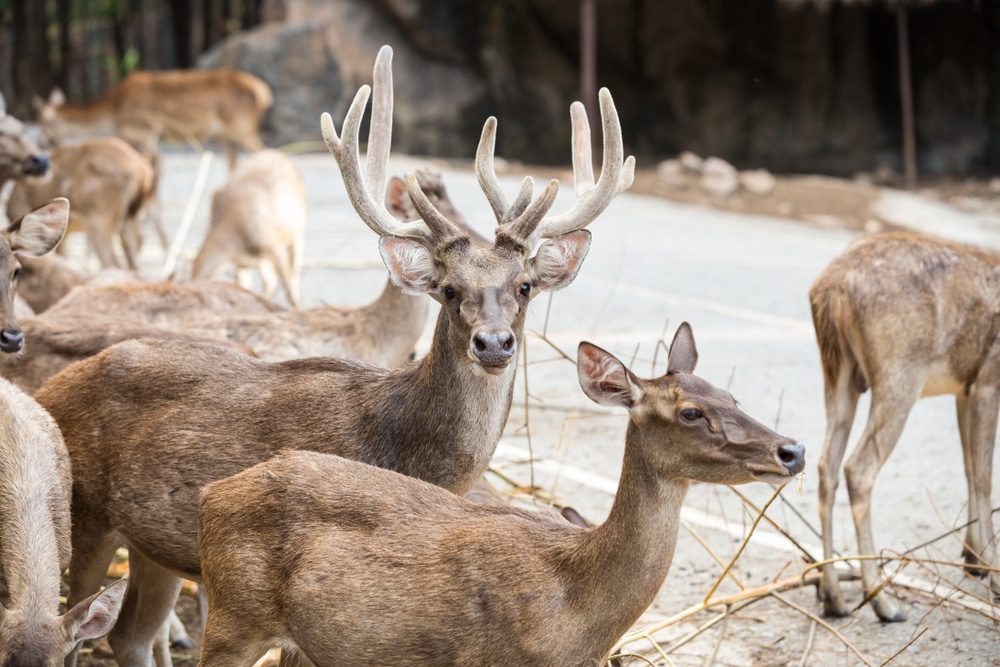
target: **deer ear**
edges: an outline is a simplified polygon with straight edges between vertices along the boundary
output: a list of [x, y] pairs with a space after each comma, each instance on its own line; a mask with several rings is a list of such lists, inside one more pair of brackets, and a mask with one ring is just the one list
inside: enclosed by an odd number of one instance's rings
[[679, 372], [690, 373], [694, 371], [698, 358], [698, 353], [690, 326], [687, 322], [683, 322], [678, 329], [670, 346], [667, 367], [667, 372]]
[[392, 177], [389, 182], [386, 193], [386, 203], [388, 208], [393, 215], [401, 220], [411, 220], [417, 217], [415, 210], [407, 192], [405, 183], [399, 177]]
[[15, 254], [30, 257], [38, 257], [47, 253], [58, 245], [65, 233], [69, 217], [69, 201], [65, 198], [57, 198], [25, 215], [5, 230], [11, 249]]
[[575, 278], [587, 255], [592, 237], [588, 230], [579, 230], [550, 239], [541, 245], [529, 263], [529, 272], [534, 286], [541, 290], [556, 291], [569, 285]]
[[109, 632], [114, 625], [120, 612], [127, 585], [127, 579], [120, 579], [99, 592], [78, 603], [62, 617], [61, 623], [66, 631], [66, 635], [74, 645], [83, 640], [99, 637]]
[[48, 100], [48, 103], [54, 106], [61, 106], [66, 103], [66, 99], [64, 94], [60, 88], [56, 87], [51, 90]]
[[630, 408], [642, 395], [638, 379], [615, 357], [601, 348], [586, 342], [580, 342], [578, 349], [578, 374], [582, 389], [593, 401], [604, 406]]
[[389, 271], [392, 282], [408, 294], [414, 295], [425, 294], [434, 289], [440, 281], [436, 264], [428, 249], [419, 242], [389, 235], [380, 237], [379, 250], [385, 264]]

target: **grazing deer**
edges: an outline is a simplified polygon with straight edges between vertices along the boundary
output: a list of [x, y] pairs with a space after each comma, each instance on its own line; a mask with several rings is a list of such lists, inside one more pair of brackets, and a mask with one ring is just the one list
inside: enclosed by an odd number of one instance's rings
[[177, 141], [206, 141], [214, 138], [221, 142], [229, 160], [230, 169], [235, 167], [237, 147], [253, 153], [263, 147], [259, 132], [260, 121], [273, 102], [271, 90], [265, 82], [251, 74], [229, 69], [210, 70], [142, 71], [132, 72], [101, 98], [91, 104], [69, 105], [59, 90], [52, 91], [47, 103], [39, 101], [39, 123], [48, 138], [58, 145], [70, 137], [118, 134], [134, 137], [155, 136]]
[[121, 264], [114, 249], [114, 238], [120, 238], [128, 266], [137, 269], [140, 234], [138, 216], [155, 196], [153, 171], [148, 161], [121, 139], [109, 137], [53, 148], [50, 173], [44, 178], [23, 178], [15, 186], [6, 210], [11, 219], [57, 196], [69, 198], [73, 203], [68, 231], [85, 231], [89, 245], [105, 268], [119, 268]]
[[[486, 121], [477, 162], [478, 177], [500, 224], [492, 248], [474, 247], [465, 230], [440, 214], [423, 194], [413, 173], [406, 177], [407, 190], [423, 219], [401, 223], [383, 206], [391, 122], [391, 49], [383, 47], [376, 61], [374, 102], [366, 174], [362, 176], [358, 152], [359, 128], [370, 89], [362, 86], [348, 112], [341, 140], [327, 114], [321, 120], [329, 148], [337, 160], [350, 197], [362, 220], [380, 236], [379, 247], [394, 282], [407, 292], [429, 294], [442, 304], [430, 350], [419, 362], [394, 370], [344, 359], [312, 358], [271, 364], [205, 344], [131, 340], [66, 369], [35, 394], [63, 430], [74, 467], [73, 550], [69, 599], [73, 602], [95, 590], [119, 542], [128, 544], [133, 567], [122, 617], [108, 638], [121, 665], [149, 665], [153, 639], [176, 598], [180, 575], [200, 578], [196, 536], [197, 497], [201, 486], [251, 467], [288, 448], [331, 452], [408, 474], [463, 494], [482, 476], [503, 430], [511, 404], [517, 357], [528, 304], [538, 292], [566, 287], [580, 268], [591, 240], [586, 228], [633, 179], [634, 159], [624, 159], [618, 117], [607, 89], [600, 96], [605, 142], [602, 175], [594, 182], [588, 122], [582, 104], [573, 104], [574, 156], [578, 199], [565, 215], [547, 216], [559, 184], [554, 180], [534, 202], [530, 177], [509, 204], [492, 167], [496, 120]], [[156, 657], [159, 665], [170, 664], [169, 655]], [[537, 238], [548, 239], [531, 255]]]
[[248, 269], [255, 267], [260, 271], [266, 298], [272, 298], [276, 289], [275, 272], [291, 305], [296, 308], [300, 300], [300, 286], [306, 217], [306, 194], [302, 176], [289, 157], [277, 150], [267, 149], [253, 154], [233, 171], [228, 180], [213, 196], [210, 227], [193, 264], [192, 279], [211, 279], [224, 264], [236, 264], [240, 284], [249, 289], [251, 285]]
[[[373, 303], [353, 308], [326, 306], [303, 310], [287, 310], [257, 297], [234, 285], [209, 281], [182, 283], [137, 283], [108, 287], [88, 287], [77, 289], [47, 312], [46, 318], [50, 323], [69, 316], [77, 326], [78, 318], [93, 314], [135, 318], [146, 322], [248, 346], [262, 359], [276, 361], [313, 356], [338, 356], [376, 363], [392, 368], [401, 366], [409, 361], [427, 320], [428, 304], [424, 295], [407, 295], [390, 280], [379, 297]], [[422, 168], [416, 175], [421, 189], [449, 219], [465, 224], [464, 218], [455, 210], [438, 172]], [[401, 220], [418, 219], [401, 179], [393, 178], [389, 183], [385, 206]], [[485, 246], [490, 244], [469, 228], [470, 237], [476, 245]]]
[[[698, 353], [686, 322], [674, 336], [664, 377], [640, 380], [612, 355], [588, 343], [579, 344], [579, 378], [585, 394], [601, 405], [628, 409], [630, 415], [619, 487], [608, 520], [598, 528], [581, 528], [552, 513], [478, 505], [422, 481], [327, 454], [288, 450], [235, 476], [205, 486], [199, 506], [198, 540], [209, 611], [200, 667], [235, 667], [250, 664], [272, 646], [297, 652], [318, 667], [365, 664], [418, 665], [575, 666], [604, 665], [614, 644], [654, 600], [668, 574], [677, 538], [683, 499], [691, 482], [739, 484], [755, 481], [783, 484], [804, 469], [804, 446], [769, 429], [741, 411], [730, 394], [693, 375]], [[375, 621], [379, 632], [365, 631]]]
[[[816, 278], [809, 293], [824, 375], [827, 429], [819, 470], [819, 503], [825, 559], [834, 558], [833, 511], [839, 473], [859, 396], [870, 388], [873, 394], [867, 424], [844, 470], [861, 554], [878, 554], [871, 525], [871, 493], [879, 471], [893, 451], [913, 404], [923, 396], [955, 394], [969, 495], [964, 554], [970, 566], [981, 562], [997, 568], [996, 543], [991, 516], [992, 459], [1000, 404], [1000, 261], [995, 256], [920, 236], [887, 233], [857, 239]], [[819, 593], [827, 615], [845, 615], [845, 605], [834, 568], [825, 567]], [[904, 621], [905, 614], [883, 589], [871, 601], [880, 620]], [[868, 595], [879, 587], [877, 561], [861, 560], [863, 588]], [[988, 579], [994, 595], [1000, 595], [1000, 576], [993, 570]]]
[[0, 353], [17, 353], [24, 347], [24, 334], [16, 319], [14, 301], [20, 270], [18, 257], [38, 257], [52, 250], [63, 238], [69, 216], [69, 202], [61, 197], [25, 214], [0, 232]]
[[0, 93], [0, 189], [10, 180], [18, 180], [26, 176], [42, 176], [46, 174], [50, 165], [49, 156], [38, 148], [27, 136], [25, 125], [12, 116], [7, 115], [5, 99]]
[[46, 412], [31, 398], [6, 381], [0, 379], [0, 541], [0, 586], [7, 600], [6, 606], [0, 606], [0, 664], [59, 667], [78, 642], [106, 634], [115, 622], [125, 593], [125, 581], [120, 580], [74, 606], [62, 616], [58, 612], [61, 574], [68, 564], [70, 553], [70, 502], [71, 486], [69, 458], [57, 426]]

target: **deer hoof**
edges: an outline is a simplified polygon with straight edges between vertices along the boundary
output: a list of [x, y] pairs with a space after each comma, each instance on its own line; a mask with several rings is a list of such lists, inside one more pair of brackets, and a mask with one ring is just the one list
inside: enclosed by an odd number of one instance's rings
[[963, 548], [962, 552], [962, 556], [965, 564], [964, 569], [970, 575], [978, 578], [982, 578], [987, 575], [987, 570], [981, 568], [982, 562], [980, 559], [967, 548]]
[[896, 603], [886, 598], [884, 594], [880, 594], [872, 600], [872, 605], [879, 619], [884, 622], [901, 622], [906, 620], [906, 616]]

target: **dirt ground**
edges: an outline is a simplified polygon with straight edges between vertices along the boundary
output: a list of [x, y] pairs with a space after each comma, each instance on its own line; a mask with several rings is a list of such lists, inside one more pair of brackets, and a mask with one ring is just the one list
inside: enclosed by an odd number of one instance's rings
[[[819, 624], [827, 621], [787, 611], [794, 604], [810, 613], [817, 610], [813, 588], [807, 587], [786, 592], [784, 601], [772, 597], [727, 617], [724, 643], [721, 634], [706, 633], [667, 658], [650, 649], [648, 644], [636, 647], [646, 657], [626, 659], [626, 664], [686, 665], [697, 664], [773, 666], [798, 665], [846, 665], [863, 664], [844, 643]], [[693, 175], [680, 188], [676, 179], [670, 187], [654, 168], [638, 170], [632, 193], [739, 212], [799, 220], [805, 224], [863, 231], [882, 231], [886, 227], [869, 212], [882, 184], [871, 178], [843, 179], [809, 175], [776, 177], [772, 193], [762, 196], [741, 190], [726, 197], [713, 196], [700, 189]], [[887, 662], [897, 651], [904, 650], [891, 664], [907, 665], [918, 664], [906, 659], [905, 646], [915, 639], [949, 646], [956, 665], [1000, 665], [1000, 654], [983, 660], [998, 630], [990, 616], [946, 603], [933, 595], [900, 591], [918, 625], [879, 624], [867, 607], [846, 618], [829, 621], [830, 627], [848, 637], [862, 629], [866, 644], [858, 648]], [[998, 212], [998, 183], [984, 180], [952, 181], [938, 180], [922, 183], [920, 193], [968, 210]], [[662, 611], [669, 615], [698, 602], [712, 584], [707, 572], [696, 560], [676, 559], [673, 574], [683, 573], [683, 590], [677, 590], [676, 608]], [[78, 663], [84, 667], [109, 667], [115, 663], [107, 654], [106, 644], [98, 642], [85, 648]], [[199, 640], [196, 600], [183, 594], [177, 610], [195, 639]], [[198, 650], [175, 649], [173, 663], [179, 667], [192, 667], [197, 664]], [[687, 624], [675, 633], [668, 632], [657, 640], [666, 644], [713, 617], [705, 612], [696, 616], [697, 625]], [[570, 171], [532, 169], [531, 174], [557, 176], [563, 183], [572, 182]], [[846, 583], [849, 606], [861, 603], [858, 583]], [[755, 560], [751, 552], [741, 564], [743, 576], [749, 581]], [[768, 572], [759, 583], [763, 585], [780, 578], [781, 573]], [[941, 557], [956, 561], [957, 553], [948, 552]], [[521, 165], [512, 169], [524, 173]]]

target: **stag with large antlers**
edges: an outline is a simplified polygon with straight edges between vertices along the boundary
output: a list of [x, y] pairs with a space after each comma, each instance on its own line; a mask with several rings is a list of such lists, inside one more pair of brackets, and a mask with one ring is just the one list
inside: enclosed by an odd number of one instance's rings
[[[53, 377], [35, 396], [63, 429], [74, 472], [73, 543], [69, 601], [71, 605], [97, 589], [116, 547], [124, 542], [130, 549], [132, 572], [122, 614], [109, 639], [120, 665], [151, 665], [153, 639], [175, 601], [181, 576], [201, 577], [195, 530], [198, 494], [203, 485], [242, 471], [288, 448], [333, 453], [423, 479], [462, 495], [482, 476], [503, 430], [511, 404], [517, 356], [528, 304], [539, 291], [560, 289], [572, 282], [588, 250], [591, 235], [585, 229], [633, 179], [634, 159], [624, 159], [619, 121], [609, 92], [600, 91], [605, 146], [601, 178], [593, 180], [588, 122], [581, 104], [573, 104], [574, 161], [579, 199], [565, 215], [547, 217], [559, 184], [553, 180], [536, 200], [529, 177], [512, 203], [506, 200], [492, 166], [496, 120], [485, 123], [476, 170], [499, 223], [493, 247], [475, 247], [466, 231], [440, 213], [422, 192], [414, 174], [405, 181], [421, 220], [400, 223], [384, 206], [392, 111], [391, 50], [384, 46], [375, 63], [373, 110], [365, 174], [361, 173], [358, 132], [370, 89], [363, 85], [348, 111], [341, 137], [327, 114], [321, 119], [325, 139], [340, 167], [349, 197], [362, 220], [380, 236], [379, 247], [393, 282], [409, 293], [427, 293], [442, 304], [430, 351], [420, 362], [393, 370], [336, 358], [313, 358], [270, 364], [206, 344], [133, 341], [120, 344]], [[157, 654], [158, 665], [170, 664], [169, 655]], [[545, 241], [531, 254], [537, 238]]]

